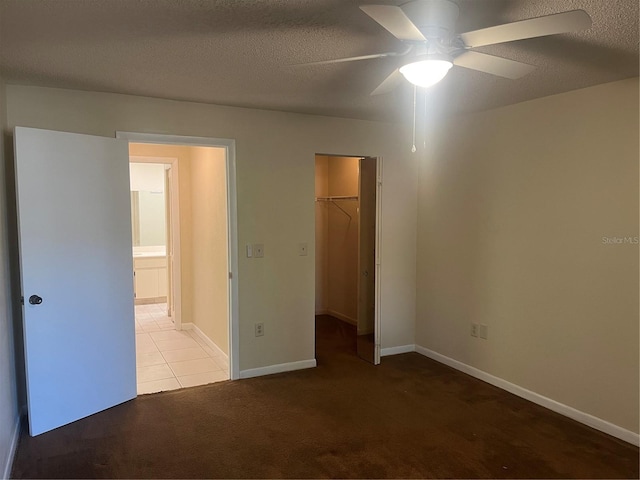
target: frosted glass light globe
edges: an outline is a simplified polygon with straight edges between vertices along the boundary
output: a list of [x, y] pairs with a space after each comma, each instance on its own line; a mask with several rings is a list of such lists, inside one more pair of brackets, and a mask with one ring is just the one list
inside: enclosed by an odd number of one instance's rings
[[444, 78], [453, 65], [451, 61], [438, 59], [428, 59], [408, 64], [400, 68], [400, 73], [411, 83], [420, 87], [426, 88], [436, 84]]

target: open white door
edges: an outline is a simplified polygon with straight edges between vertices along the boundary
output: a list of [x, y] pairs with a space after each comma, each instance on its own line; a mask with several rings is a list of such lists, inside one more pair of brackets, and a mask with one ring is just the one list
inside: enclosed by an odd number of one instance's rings
[[376, 345], [375, 319], [376, 311], [376, 279], [377, 275], [376, 262], [376, 245], [377, 229], [376, 225], [377, 199], [377, 158], [364, 157], [359, 160], [359, 191], [358, 262], [359, 278], [358, 282], [357, 337], [357, 352], [359, 357], [373, 364], [377, 364]]
[[136, 397], [135, 343], [131, 218], [130, 208], [128, 144], [125, 140], [15, 127], [16, 178], [22, 291], [24, 298], [23, 314], [29, 426], [32, 437]]

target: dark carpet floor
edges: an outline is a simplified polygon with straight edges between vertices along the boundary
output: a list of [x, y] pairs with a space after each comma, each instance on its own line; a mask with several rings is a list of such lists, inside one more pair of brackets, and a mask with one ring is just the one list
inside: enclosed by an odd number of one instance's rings
[[354, 328], [330, 317], [317, 317], [317, 368], [144, 396], [32, 439], [23, 431], [11, 475], [16, 478], [448, 478], [638, 478], [639, 449], [414, 353], [384, 358], [382, 364], [376, 367], [356, 357]]

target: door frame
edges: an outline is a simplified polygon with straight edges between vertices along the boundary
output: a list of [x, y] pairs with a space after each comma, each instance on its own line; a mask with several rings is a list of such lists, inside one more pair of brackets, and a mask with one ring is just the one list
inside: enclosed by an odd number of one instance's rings
[[131, 143], [145, 143], [190, 146], [225, 148], [226, 154], [227, 214], [228, 239], [227, 237], [228, 253], [229, 285], [228, 292], [229, 296], [228, 301], [229, 323], [228, 327], [229, 371], [231, 380], [240, 379], [239, 350], [239, 300], [238, 275], [237, 210], [236, 165], [235, 140], [218, 138], [145, 133], [116, 131], [116, 138], [124, 139]]
[[174, 307], [174, 317], [173, 319], [176, 330], [182, 330], [181, 273], [180, 229], [180, 220], [179, 207], [180, 203], [178, 158], [172, 157], [157, 157], [151, 156], [129, 155], [129, 163], [152, 163], [157, 164], [170, 165], [172, 170], [172, 180], [170, 186], [171, 215], [170, 213], [172, 234], [173, 240], [173, 269], [170, 288]]
[[[317, 156], [363, 158], [376, 158], [376, 217], [375, 240], [375, 285], [374, 289], [375, 293], [374, 326], [374, 365], [380, 364], [381, 352], [381, 290], [382, 226], [382, 196], [383, 174], [383, 157], [379, 155], [360, 155], [346, 154], [324, 153], [316, 152], [313, 157], [314, 163]], [[314, 184], [314, 194], [313, 198], [315, 198], [315, 181]], [[315, 277], [315, 262], [314, 264], [314, 279]]]
[[381, 276], [382, 216], [382, 211], [383, 159], [381, 155], [376, 157], [376, 221], [375, 244], [375, 318], [374, 322], [375, 328], [374, 334], [375, 350], [374, 365], [380, 364], [381, 352]]

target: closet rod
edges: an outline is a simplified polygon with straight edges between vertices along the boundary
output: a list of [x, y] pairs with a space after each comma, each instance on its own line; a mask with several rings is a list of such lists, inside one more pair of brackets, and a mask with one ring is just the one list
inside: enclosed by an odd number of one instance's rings
[[346, 200], [357, 200], [360, 198], [357, 196], [328, 196], [324, 197], [316, 197], [316, 201], [327, 201]]
[[352, 219], [352, 216], [343, 208], [335, 201], [348, 200], [358, 200], [358, 196], [330, 196], [328, 197], [316, 197], [316, 201], [323, 201], [328, 202], [332, 204], [340, 210], [347, 216], [349, 217], [349, 223]]

